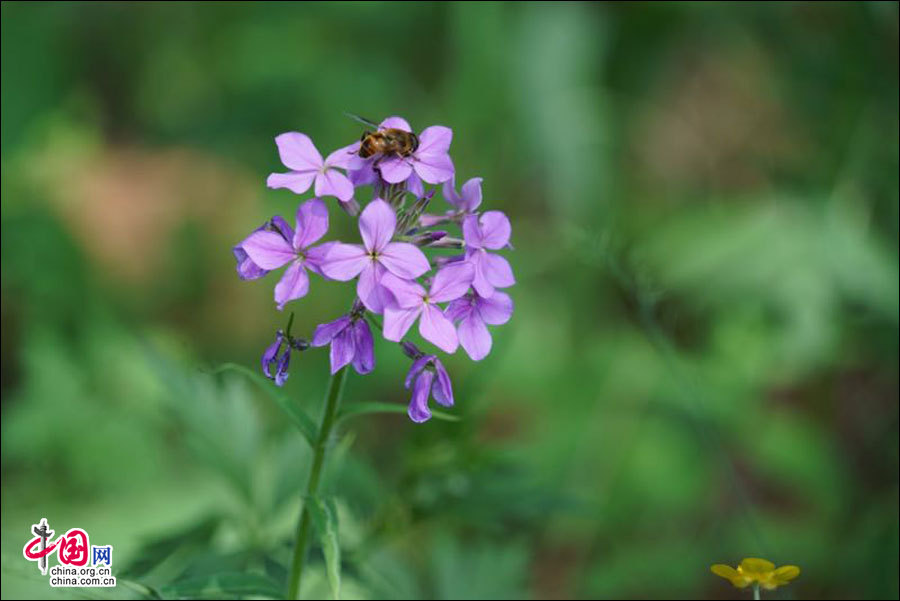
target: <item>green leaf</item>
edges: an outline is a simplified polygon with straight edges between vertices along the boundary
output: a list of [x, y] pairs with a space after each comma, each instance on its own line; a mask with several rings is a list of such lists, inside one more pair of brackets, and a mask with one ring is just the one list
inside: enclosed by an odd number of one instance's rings
[[312, 447], [317, 437], [317, 430], [313, 421], [286, 395], [280, 393], [265, 377], [242, 365], [231, 363], [226, 363], [214, 369], [212, 373], [235, 372], [240, 373], [255, 383], [261, 389], [269, 395], [291, 420]]
[[[407, 406], [395, 403], [375, 402], [356, 402], [346, 406], [340, 411], [339, 420], [366, 414], [377, 413], [407, 413]], [[441, 411], [432, 411], [432, 416], [436, 419], [455, 422], [460, 421], [460, 417]]]
[[271, 598], [281, 598], [283, 592], [279, 584], [264, 574], [236, 572], [228, 572], [205, 577], [183, 579], [161, 588], [160, 592], [167, 598], [187, 599], [210, 598], [243, 598], [249, 596]]
[[[221, 516], [211, 515], [201, 518], [197, 523], [173, 533], [163, 535], [143, 544], [139, 547], [134, 560], [121, 568], [118, 575], [120, 583], [124, 578], [140, 579], [146, 581], [148, 574], [178, 552], [181, 548], [188, 548], [192, 553], [201, 548], [208, 548], [213, 537], [221, 522]], [[147, 581], [141, 583], [147, 585]]]
[[340, 599], [341, 568], [340, 549], [338, 539], [336, 508], [332, 500], [325, 501], [318, 497], [308, 497], [306, 501], [308, 510], [317, 533], [325, 557], [327, 577], [334, 599]]

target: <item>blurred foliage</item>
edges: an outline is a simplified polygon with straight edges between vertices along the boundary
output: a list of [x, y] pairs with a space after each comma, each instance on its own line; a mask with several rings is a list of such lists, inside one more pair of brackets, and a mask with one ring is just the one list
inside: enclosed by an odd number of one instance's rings
[[[268, 393], [240, 371], [215, 369], [230, 362], [256, 369], [259, 354], [282, 321], [271, 300], [272, 279], [244, 284], [234, 276], [230, 246], [273, 213], [292, 214], [297, 199], [290, 192], [265, 190], [265, 175], [279, 167], [272, 136], [287, 130], [305, 131], [325, 150], [350, 142], [360, 133], [344, 110], [373, 117], [403, 114], [418, 128], [437, 122], [453, 127], [458, 180], [483, 175], [487, 205], [507, 211], [513, 222], [516, 315], [495, 334], [495, 351], [477, 365], [458, 355], [446, 361], [457, 391], [456, 421], [412, 425], [402, 414], [367, 415], [343, 422], [327, 466], [323, 494], [337, 524], [342, 598], [530, 598], [742, 597], [708, 568], [752, 555], [801, 566], [804, 574], [775, 598], [897, 598], [898, 592], [898, 13], [897, 3], [527, 3], [3, 3], [2, 10], [2, 597], [60, 597], [20, 555], [29, 527], [43, 516], [56, 528], [83, 526], [95, 542], [114, 544], [118, 589], [81, 594], [121, 598], [278, 596], [283, 589], [310, 448]], [[394, 344], [378, 341], [376, 373], [347, 383], [346, 403], [405, 403], [406, 360]], [[307, 352], [296, 360], [284, 397], [316, 420], [326, 385], [327, 353]], [[307, 332], [350, 302], [351, 287], [319, 280], [297, 309], [296, 332]], [[303, 595], [329, 595], [325, 556], [315, 549]], [[350, 237], [353, 223], [333, 210], [333, 234]]]

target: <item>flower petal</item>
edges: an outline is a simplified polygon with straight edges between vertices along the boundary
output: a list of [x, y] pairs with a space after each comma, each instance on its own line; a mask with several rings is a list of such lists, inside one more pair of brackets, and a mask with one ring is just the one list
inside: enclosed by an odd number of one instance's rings
[[511, 225], [507, 216], [502, 211], [487, 211], [481, 215], [479, 222], [481, 238], [481, 245], [486, 248], [497, 250], [507, 245], [511, 234]]
[[490, 253], [485, 253], [481, 261], [481, 265], [484, 276], [492, 286], [502, 288], [508, 287], [515, 284], [515, 279], [511, 268], [507, 260], [503, 257], [499, 255]]
[[466, 212], [474, 212], [480, 205], [482, 201], [482, 184], [483, 178], [479, 177], [469, 179], [462, 187], [461, 192], [461, 203], [457, 206]]
[[315, 180], [315, 192], [316, 196], [333, 196], [344, 202], [348, 201], [353, 197], [354, 189], [353, 183], [342, 173], [334, 169], [327, 169], [326, 171], [318, 173]]
[[413, 194], [418, 198], [422, 198], [424, 196], [425, 192], [424, 184], [421, 178], [414, 172], [410, 176], [406, 183], [407, 191]]
[[461, 345], [472, 360], [479, 361], [488, 355], [492, 346], [492, 338], [486, 326], [479, 316], [473, 314], [462, 320], [458, 328], [458, 337]]
[[478, 250], [474, 251], [466, 260], [474, 266], [475, 274], [473, 279], [472, 286], [480, 297], [490, 298], [495, 292], [495, 288], [488, 280], [484, 272], [484, 265], [487, 254], [484, 250]]
[[449, 264], [438, 271], [431, 285], [428, 295], [431, 301], [437, 303], [450, 301], [462, 297], [469, 289], [475, 276], [473, 264], [466, 262]]
[[309, 189], [316, 177], [316, 172], [310, 171], [302, 172], [278, 173], [273, 173], [268, 176], [266, 184], [268, 188], [275, 189], [286, 188], [297, 194], [303, 194]]
[[294, 236], [294, 230], [286, 220], [279, 215], [275, 215], [260, 229], [264, 229], [268, 231], [273, 231], [281, 235], [286, 241], [291, 242]]
[[380, 279], [380, 283], [392, 294], [394, 300], [393, 304], [402, 309], [409, 309], [421, 307], [426, 292], [422, 286], [413, 281], [401, 278], [389, 273], [385, 273]]
[[390, 243], [396, 228], [396, 214], [389, 204], [380, 198], [375, 198], [368, 204], [359, 217], [359, 228], [366, 250], [370, 252], [379, 252]]
[[270, 369], [273, 362], [275, 362], [283, 340], [283, 335], [278, 331], [275, 341], [267, 347], [261, 357], [262, 370], [265, 376], [270, 379], [274, 379], [274, 377], [271, 373]]
[[313, 247], [309, 247], [304, 250], [306, 257], [304, 264], [309, 270], [323, 277], [327, 277], [322, 271], [321, 267], [332, 247], [340, 242], [330, 241]]
[[329, 154], [326, 158], [324, 163], [326, 167], [333, 167], [345, 169], [358, 169], [361, 165], [363, 161], [358, 155], [361, 143], [358, 141], [350, 145], [338, 149]]
[[288, 377], [288, 370], [291, 352], [291, 347], [288, 345], [278, 361], [276, 372], [274, 379], [276, 386], [283, 386]]
[[457, 192], [455, 188], [455, 177], [452, 177], [443, 183], [442, 192], [444, 197], [447, 202], [457, 208], [462, 208], [463, 200]]
[[722, 564], [716, 564], [711, 567], [711, 572], [730, 581], [735, 587], [744, 588], [750, 584], [750, 580], [742, 575], [736, 570], [730, 566]]
[[438, 307], [430, 303], [426, 303], [423, 308], [419, 324], [419, 333], [426, 339], [442, 350], [451, 354], [455, 352], [459, 344], [456, 330], [451, 322], [444, 315]]
[[431, 391], [434, 374], [429, 371], [423, 371], [416, 379], [413, 388], [412, 397], [408, 409], [408, 414], [411, 420], [417, 423], [421, 423], [426, 421], [431, 418], [431, 413], [428, 407], [428, 399]]
[[475, 310], [475, 306], [471, 297], [465, 296], [451, 302], [445, 310], [444, 313], [451, 321], [456, 322], [466, 317]]
[[383, 313], [385, 306], [392, 301], [391, 293], [383, 286], [381, 281], [385, 273], [384, 267], [377, 263], [369, 263], [360, 274], [357, 286], [357, 295], [367, 309], [377, 314]]
[[318, 325], [315, 329], [311, 343], [312, 347], [320, 347], [330, 343], [333, 338], [349, 326], [351, 322], [351, 318], [345, 314], [334, 321]]
[[462, 225], [463, 234], [467, 249], [473, 250], [482, 248], [483, 245], [480, 226], [478, 222], [478, 218], [475, 214], [464, 217]]
[[400, 129], [409, 132], [413, 131], [408, 122], [403, 118], [398, 116], [391, 116], [382, 121], [378, 127], [380, 130], [387, 129]]
[[393, 242], [386, 245], [379, 254], [378, 261], [385, 266], [387, 270], [401, 278], [410, 279], [418, 277], [430, 270], [430, 263], [422, 251], [416, 246], [410, 243], [398, 242]]
[[433, 355], [424, 355], [413, 361], [405, 379], [404, 388], [409, 389], [414, 377], [425, 368], [426, 365], [431, 361], [436, 359]]
[[346, 328], [333, 338], [331, 343], [330, 356], [331, 374], [334, 374], [353, 360], [355, 351], [353, 336], [353, 332], [351, 328]]
[[281, 279], [276, 286], [274, 290], [274, 296], [278, 309], [282, 310], [287, 302], [303, 297], [308, 293], [309, 287], [309, 279], [305, 269], [301, 261], [295, 261], [285, 271]]
[[380, 172], [383, 179], [389, 183], [400, 183], [405, 181], [409, 178], [413, 171], [413, 167], [407, 159], [395, 156], [388, 156], [378, 161], [376, 167]]
[[780, 585], [786, 584], [796, 578], [800, 575], [800, 567], [793, 565], [786, 565], [777, 568], [774, 572], [773, 578], [779, 586]]
[[744, 558], [739, 566], [742, 573], [747, 574], [765, 574], [763, 573], [774, 571], [775, 565], [771, 562], [767, 560], [759, 558]]
[[236, 268], [239, 278], [243, 280], [253, 280], [261, 278], [269, 272], [255, 264], [242, 247], [239, 245], [232, 248], [236, 263]]
[[364, 160], [359, 166], [359, 168], [349, 170], [347, 174], [349, 179], [353, 185], [357, 187], [372, 184], [379, 180], [373, 166], [374, 161], [370, 160]]
[[255, 264], [264, 269], [271, 270], [280, 267], [297, 258], [296, 253], [289, 242], [276, 232], [266, 231], [256, 231], [241, 243], [241, 246]]
[[454, 173], [454, 166], [452, 160], [448, 154], [430, 154], [426, 155], [417, 155], [413, 165], [416, 174], [424, 181], [431, 184], [439, 184], [453, 177]]
[[507, 322], [511, 317], [513, 310], [513, 302], [509, 295], [496, 290], [490, 298], [480, 298], [476, 299], [476, 308], [482, 319], [486, 324], [493, 325], [501, 325]]
[[374, 343], [371, 331], [368, 324], [365, 319], [359, 318], [353, 325], [353, 338], [355, 350], [353, 361], [354, 368], [358, 374], [363, 375], [370, 373], [374, 368], [375, 363], [374, 350]]
[[384, 310], [384, 314], [383, 335], [385, 339], [396, 342], [400, 341], [418, 317], [421, 312], [421, 306], [409, 309], [403, 309], [388, 305]]
[[426, 155], [447, 154], [452, 141], [453, 135], [452, 129], [445, 126], [437, 126], [426, 127], [419, 136], [419, 146], [416, 152], [416, 156]]
[[432, 388], [432, 395], [438, 403], [444, 406], [449, 407], [453, 406], [454, 402], [453, 392], [450, 377], [442, 364], [436, 357], [434, 360], [434, 366], [436, 374], [436, 380]]
[[275, 138], [281, 160], [284, 165], [295, 171], [317, 171], [323, 166], [323, 160], [321, 155], [307, 135], [295, 131], [281, 134]]
[[295, 249], [304, 249], [320, 239], [328, 231], [329, 221], [328, 211], [324, 202], [316, 197], [299, 205], [296, 214], [296, 227], [293, 239], [293, 245]]
[[328, 278], [340, 281], [347, 281], [357, 276], [371, 262], [369, 257], [361, 246], [337, 243], [330, 247], [321, 264], [321, 270]]

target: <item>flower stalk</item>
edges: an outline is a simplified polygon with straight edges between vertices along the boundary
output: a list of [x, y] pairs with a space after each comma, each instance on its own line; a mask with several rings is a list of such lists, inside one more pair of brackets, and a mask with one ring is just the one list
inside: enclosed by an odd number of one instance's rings
[[337, 415], [347, 371], [346, 365], [331, 376], [327, 393], [326, 403], [313, 452], [313, 458], [299, 520], [289, 576], [287, 599], [292, 600], [298, 599], [299, 590], [306, 556], [310, 526], [310, 516], [307, 506], [308, 500], [317, 495], [328, 442]]

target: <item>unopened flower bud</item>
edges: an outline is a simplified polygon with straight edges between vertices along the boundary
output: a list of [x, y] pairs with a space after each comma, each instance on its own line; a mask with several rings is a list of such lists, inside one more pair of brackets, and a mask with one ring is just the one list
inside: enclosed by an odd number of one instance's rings
[[424, 355], [413, 343], [404, 341], [399, 344], [404, 352], [409, 358], [416, 359]]
[[351, 198], [351, 199], [345, 202], [339, 202], [338, 204], [342, 210], [344, 210], [348, 215], [352, 217], [356, 217], [360, 212], [360, 206], [355, 198]]
[[447, 236], [448, 232], [440, 230], [428, 231], [420, 233], [410, 238], [410, 242], [418, 246], [434, 246], [434, 244]]
[[466, 258], [462, 255], [455, 256], [439, 256], [434, 258], [433, 260], [435, 268], [439, 269], [447, 265], [464, 260]]
[[465, 247], [465, 243], [462, 239], [446, 236], [444, 236], [428, 244], [429, 247], [434, 248], [440, 248], [461, 249]]

